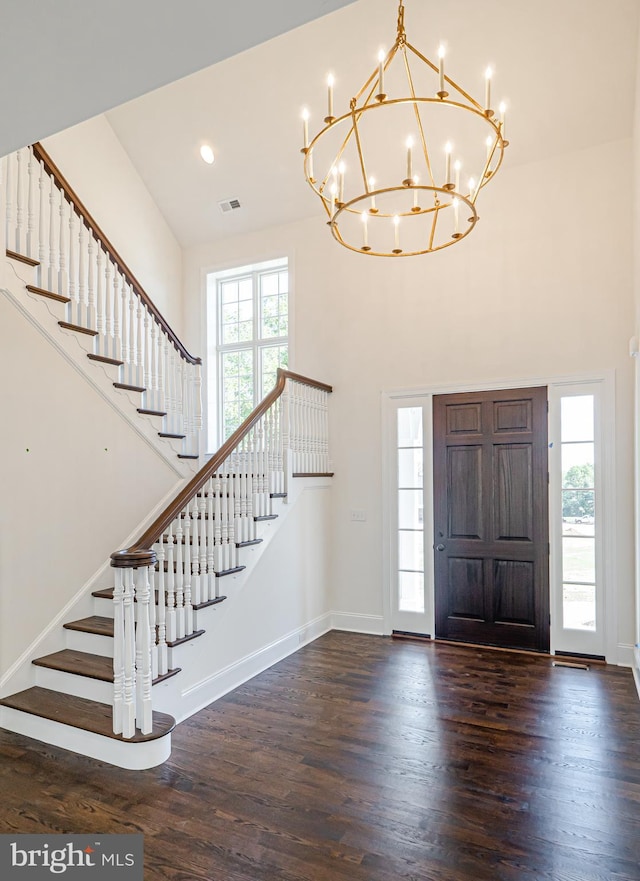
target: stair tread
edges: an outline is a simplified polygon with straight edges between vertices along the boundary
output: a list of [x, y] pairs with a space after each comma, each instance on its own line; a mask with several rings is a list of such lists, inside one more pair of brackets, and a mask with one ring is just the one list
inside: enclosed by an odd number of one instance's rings
[[[124, 740], [121, 736], [113, 733], [112, 708], [110, 704], [104, 704], [36, 686], [0, 699], [0, 705], [117, 740]], [[175, 726], [175, 720], [172, 716], [153, 711], [153, 731], [146, 736], [137, 730], [133, 738], [128, 738], [125, 742], [148, 742], [162, 737], [171, 732]]]
[[33, 660], [34, 665], [48, 668], [109, 682], [113, 682], [113, 658], [70, 649], [66, 649]]
[[40, 265], [39, 261], [27, 256], [9, 249], [6, 249], [6, 256], [12, 259], [14, 259], [33, 267], [36, 267]]
[[292, 475], [293, 478], [320, 477], [333, 477], [335, 472], [295, 472]]
[[171, 648], [180, 645], [200, 636], [205, 633], [205, 629], [200, 629], [184, 637], [179, 638], [172, 642], [167, 642], [167, 646]]
[[218, 604], [226, 600], [228, 598], [225, 596], [221, 596], [211, 600], [205, 601], [201, 603], [193, 605], [194, 611], [198, 611], [207, 607]]
[[263, 542], [263, 538], [256, 538], [256, 539], [240, 542], [236, 542], [236, 548], [242, 548], [251, 546], [256, 545]]
[[64, 303], [70, 303], [70, 298], [45, 289], [30, 285], [26, 285], [26, 289], [31, 293]]
[[190, 459], [195, 460], [199, 458], [199, 454], [187, 454], [179, 453], [177, 458], [186, 459]]
[[63, 321], [58, 321], [59, 326], [65, 329], [91, 336], [98, 336], [98, 331], [94, 330], [67, 322]]
[[115, 388], [143, 393], [146, 391], [146, 388], [130, 384], [123, 383], [119, 382], [114, 382], [113, 385]]
[[152, 415], [156, 416], [163, 417], [167, 415], [165, 411], [159, 411], [143, 408], [137, 408], [137, 412], [143, 415]]
[[98, 362], [105, 363], [116, 366], [123, 366], [125, 361], [123, 361], [105, 356], [89, 353], [86, 356], [90, 359]]
[[275, 493], [270, 493], [270, 497], [273, 498], [286, 498], [288, 493], [284, 492], [273, 492]]
[[187, 436], [183, 434], [179, 434], [164, 432], [158, 432], [158, 435], [163, 438], [183, 439]]
[[65, 629], [96, 634], [104, 636], [113, 637], [114, 633], [114, 622], [112, 618], [100, 616], [90, 616], [72, 622], [68, 622], [63, 625]]
[[246, 566], [242, 565], [229, 569], [220, 571], [215, 573], [216, 578], [222, 577], [240, 572], [247, 568]]
[[277, 519], [278, 515], [276, 514], [271, 514], [267, 515], [262, 515], [254, 516], [253, 519], [257, 522]]

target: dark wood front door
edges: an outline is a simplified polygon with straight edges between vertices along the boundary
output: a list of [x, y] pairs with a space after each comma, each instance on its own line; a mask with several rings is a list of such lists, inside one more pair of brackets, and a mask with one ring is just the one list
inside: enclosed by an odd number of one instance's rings
[[538, 651], [549, 651], [547, 388], [533, 388], [434, 396], [435, 632], [438, 638]]

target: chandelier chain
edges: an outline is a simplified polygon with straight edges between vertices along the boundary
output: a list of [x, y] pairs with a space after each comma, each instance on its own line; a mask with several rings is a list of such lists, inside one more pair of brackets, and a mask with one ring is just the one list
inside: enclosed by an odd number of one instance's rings
[[405, 42], [406, 38], [404, 23], [404, 14], [405, 12], [404, 3], [400, 0], [398, 10], [397, 28], [397, 32], [398, 44], [401, 45]]

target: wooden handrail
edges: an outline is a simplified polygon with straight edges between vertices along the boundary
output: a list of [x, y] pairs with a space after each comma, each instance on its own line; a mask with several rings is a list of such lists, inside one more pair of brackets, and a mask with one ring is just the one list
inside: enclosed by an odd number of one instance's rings
[[111, 566], [117, 568], [134, 568], [156, 564], [156, 555], [152, 548], [166, 529], [178, 516], [185, 506], [224, 462], [241, 441], [284, 391], [287, 379], [331, 393], [331, 386], [290, 371], [278, 367], [276, 385], [212, 457], [182, 490], [130, 548], [114, 552], [111, 556]]
[[78, 215], [82, 218], [83, 222], [100, 242], [111, 260], [118, 268], [136, 294], [145, 305], [165, 332], [183, 359], [192, 364], [202, 364], [201, 358], [191, 355], [187, 350], [131, 271], [118, 252], [99, 226], [40, 142], [36, 142], [32, 146], [33, 152], [36, 159], [42, 162], [46, 172], [53, 177], [55, 183], [64, 193], [67, 199], [72, 202]]

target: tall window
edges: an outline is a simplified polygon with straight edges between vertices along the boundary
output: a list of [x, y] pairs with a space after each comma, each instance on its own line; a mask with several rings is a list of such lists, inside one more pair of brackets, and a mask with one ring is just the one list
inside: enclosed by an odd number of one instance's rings
[[398, 519], [398, 586], [397, 607], [399, 612], [411, 612], [424, 613], [424, 521], [423, 420], [422, 407], [404, 407], [397, 410], [397, 453], [398, 497], [397, 501]]
[[[275, 384], [277, 368], [288, 366], [288, 316], [289, 274], [286, 258], [217, 274], [210, 278], [209, 291], [210, 338], [215, 339], [215, 353], [209, 347], [209, 448], [213, 449], [233, 432]], [[215, 315], [215, 333], [210, 325]]]
[[562, 537], [563, 613], [563, 624], [566, 629], [596, 630], [596, 518], [594, 404], [594, 395], [576, 395], [561, 398]]

